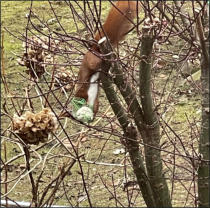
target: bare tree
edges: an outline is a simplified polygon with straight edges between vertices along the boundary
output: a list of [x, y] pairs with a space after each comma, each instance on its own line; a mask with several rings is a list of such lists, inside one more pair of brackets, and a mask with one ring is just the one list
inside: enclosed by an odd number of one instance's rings
[[[62, 204], [68, 206], [141, 206], [156, 207], [193, 206], [208, 207], [209, 203], [209, 55], [209, 30], [206, 22], [209, 17], [206, 11], [207, 5], [206, 1], [155, 2], [139, 1], [141, 9], [126, 39], [122, 41], [117, 49], [113, 49], [108, 39], [101, 39], [98, 44], [102, 53], [98, 54], [102, 62], [100, 73], [100, 102], [99, 111], [92, 123], [83, 123], [71, 115], [70, 108], [74, 99], [75, 86], [78, 82], [77, 73], [83, 56], [92, 47], [95, 31], [100, 30], [104, 21], [104, 8], [114, 4], [110, 1], [53, 1], [43, 2], [43, 9], [49, 12], [44, 19], [32, 0], [27, 12], [25, 31], [16, 32], [9, 25], [3, 24], [3, 34], [10, 35], [10, 38], [23, 44], [23, 53], [20, 48], [17, 54], [20, 67], [14, 74], [7, 73], [8, 60], [5, 54], [5, 35], [2, 36], [1, 53], [2, 81], [2, 152], [1, 165], [3, 178], [1, 182], [3, 188], [1, 192], [7, 206], [12, 203], [18, 207], [16, 192], [26, 194], [24, 200], [30, 199], [30, 204], [40, 207]], [[200, 80], [196, 76], [201, 72]]]

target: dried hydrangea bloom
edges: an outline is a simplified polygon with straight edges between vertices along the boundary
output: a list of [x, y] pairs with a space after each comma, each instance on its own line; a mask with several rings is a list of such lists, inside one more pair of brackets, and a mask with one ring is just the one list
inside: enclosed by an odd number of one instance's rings
[[13, 129], [14, 131], [25, 143], [30, 144], [37, 144], [40, 142], [46, 142], [49, 134], [55, 131], [58, 127], [58, 122], [56, 117], [54, 113], [48, 108], [44, 108], [43, 110], [37, 113], [33, 113], [29, 111], [25, 112], [26, 113], [21, 116], [19, 116], [15, 114], [13, 118]]
[[26, 66], [27, 68], [26, 73], [27, 73], [33, 78], [40, 78], [45, 72], [45, 67], [48, 63], [52, 63], [53, 61], [52, 53], [56, 52], [56, 51], [60, 50], [60, 41], [53, 39], [49, 39], [48, 37], [44, 37], [32, 36], [26, 40], [27, 42], [27, 52], [26, 49], [26, 42], [23, 42], [24, 53], [22, 57], [22, 58], [17, 59], [17, 62], [22, 66]]

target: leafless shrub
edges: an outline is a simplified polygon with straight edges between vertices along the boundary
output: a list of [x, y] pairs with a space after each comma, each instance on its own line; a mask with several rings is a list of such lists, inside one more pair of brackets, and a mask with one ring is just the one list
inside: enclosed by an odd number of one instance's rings
[[[23, 57], [20, 53], [19, 64], [26, 67], [30, 76], [20, 73], [21, 80], [25, 85], [19, 90], [15, 91], [11, 84], [3, 66], [2, 81], [4, 88], [4, 97], [2, 101], [2, 118], [4, 123], [2, 134], [2, 152], [4, 156], [1, 163], [3, 179], [2, 197], [6, 199], [19, 199], [14, 197], [15, 189], [25, 193], [22, 187], [28, 183], [29, 178], [31, 191], [30, 198], [34, 206], [41, 207], [58, 203], [73, 206], [105, 206], [145, 206], [142, 195], [133, 172], [132, 165], [125, 142], [125, 135], [117, 119], [118, 115], [114, 114], [101, 89], [100, 98], [100, 109], [93, 123], [87, 125], [76, 120], [68, 113], [70, 103], [74, 95], [74, 87], [77, 82], [77, 73], [82, 57], [93, 41], [94, 28], [98, 27], [102, 22], [103, 1], [89, 1], [79, 2], [65, 1], [61, 2], [44, 2], [49, 6], [53, 19], [44, 21], [37, 14], [32, 1], [29, 11], [26, 33], [17, 34], [5, 28], [8, 33], [13, 35], [18, 40], [25, 42]], [[154, 24], [154, 45], [152, 53], [152, 96], [154, 103], [154, 111], [157, 115], [160, 126], [160, 147], [154, 146], [143, 141], [139, 131], [135, 134], [139, 153], [145, 164], [145, 145], [161, 152], [164, 173], [161, 177], [169, 183], [170, 197], [174, 206], [198, 206], [198, 193], [197, 188], [198, 166], [203, 158], [198, 152], [198, 143], [200, 131], [200, 118], [201, 108], [199, 104], [201, 91], [199, 78], [195, 81], [193, 68], [199, 69], [201, 49], [195, 28], [195, 24], [198, 16], [194, 8], [199, 8], [199, 14], [204, 21], [206, 2], [196, 1], [179, 3], [173, 2], [152, 2], [140, 1], [145, 14], [140, 13], [129, 35], [130, 39], [122, 41], [115, 53], [115, 60], [124, 75], [126, 81], [124, 91], [129, 86], [138, 103], [141, 98], [139, 94], [139, 81], [138, 66], [143, 57], [139, 52], [142, 39], [142, 31], [143, 23], [150, 26]], [[133, 127], [137, 128], [131, 109], [131, 105], [127, 105], [119, 89], [114, 86], [114, 91], [123, 110], [129, 122], [134, 123]], [[61, 20], [56, 5], [63, 6], [68, 9], [71, 19], [74, 24], [74, 32], [69, 31], [69, 25], [65, 25]], [[108, 75], [112, 84], [118, 74], [109, 70]], [[185, 107], [189, 107], [194, 113], [185, 112]], [[69, 114], [69, 118], [62, 118], [63, 112]], [[47, 137], [50, 131], [53, 136]], [[210, 31], [205, 27], [206, 34]], [[48, 108], [49, 110], [40, 111], [44, 108]], [[188, 5], [192, 8], [189, 12]], [[52, 26], [54, 21], [57, 26]], [[41, 118], [33, 120], [37, 116]], [[25, 143], [21, 143], [21, 138]], [[9, 155], [9, 151], [14, 153]], [[100, 198], [105, 197], [104, 201]]]

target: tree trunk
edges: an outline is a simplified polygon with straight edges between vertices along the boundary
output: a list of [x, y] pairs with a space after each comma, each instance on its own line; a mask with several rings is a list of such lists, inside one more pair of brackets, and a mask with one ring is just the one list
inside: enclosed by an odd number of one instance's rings
[[199, 207], [209, 207], [210, 203], [209, 178], [210, 167], [209, 169], [210, 164], [208, 160], [209, 160], [210, 149], [209, 120], [209, 51], [209, 41], [206, 45], [204, 33], [204, 28], [201, 21], [201, 17], [199, 16], [196, 22], [196, 23], [198, 34], [200, 41], [201, 50], [202, 54], [201, 61], [201, 80], [202, 96], [201, 100], [202, 104], [201, 130], [200, 136], [199, 149], [200, 157], [201, 155], [198, 171], [198, 203]]
[[143, 136], [143, 140], [145, 144], [145, 149], [146, 165], [148, 174], [151, 184], [156, 204], [159, 207], [171, 207], [171, 201], [167, 184], [163, 174], [160, 147], [160, 128], [158, 118], [154, 110], [153, 102], [151, 92], [151, 57], [154, 39], [153, 36], [153, 29], [149, 27], [143, 27], [142, 32], [143, 33], [142, 40], [141, 50], [140, 73], [140, 86], [139, 84], [140, 91], [140, 95], [143, 113], [143, 125], [147, 136]]
[[[137, 130], [131, 124], [128, 117], [117, 96], [116, 92], [113, 88], [111, 80], [106, 74], [107, 74], [111, 66], [111, 65], [110, 61], [103, 61], [102, 66], [102, 73], [101, 71], [100, 77], [102, 81], [102, 85], [108, 100], [124, 132], [125, 138], [125, 143], [124, 141], [125, 146], [129, 153], [133, 168], [143, 197], [145, 202], [148, 207], [155, 207], [155, 203], [150, 183], [146, 173], [146, 171], [143, 163], [143, 159], [140, 153], [139, 148], [139, 144], [137, 140]], [[104, 43], [101, 47], [104, 54], [105, 54], [109, 51], [109, 45]], [[129, 97], [129, 94], [125, 95]], [[112, 57], [108, 57], [106, 58], [110, 58]]]

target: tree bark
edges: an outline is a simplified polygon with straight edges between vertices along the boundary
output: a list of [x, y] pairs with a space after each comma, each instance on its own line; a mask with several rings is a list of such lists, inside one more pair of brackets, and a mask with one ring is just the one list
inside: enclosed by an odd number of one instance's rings
[[209, 192], [210, 186], [209, 182], [210, 176], [210, 165], [209, 161], [210, 151], [209, 118], [209, 66], [209, 41], [206, 45], [203, 27], [201, 20], [201, 17], [199, 16], [196, 22], [196, 23], [198, 34], [200, 41], [201, 50], [202, 54], [201, 61], [201, 80], [202, 96], [201, 101], [202, 103], [201, 128], [199, 147], [199, 151], [201, 158], [198, 170], [198, 203], [199, 207], [209, 207], [210, 203], [210, 190]]
[[166, 181], [164, 177], [161, 158], [160, 145], [160, 127], [158, 118], [154, 110], [153, 102], [151, 92], [151, 58], [154, 39], [153, 36], [153, 29], [147, 26], [148, 27], [143, 27], [142, 32], [143, 34], [142, 39], [141, 50], [140, 73], [140, 85], [139, 83], [141, 103], [143, 112], [143, 119], [144, 117], [143, 123], [144, 129], [146, 133], [146, 136], [143, 136], [143, 140], [146, 145], [145, 146], [146, 167], [147, 167], [148, 176], [150, 180], [154, 196], [157, 207], [172, 207], [171, 201], [168, 188]]
[[[133, 168], [143, 197], [145, 202], [148, 207], [156, 207], [154, 199], [153, 194], [149, 180], [147, 176], [145, 168], [143, 163], [143, 159], [140, 153], [139, 148], [139, 144], [137, 140], [137, 130], [131, 124], [128, 117], [117, 96], [116, 92], [113, 87], [111, 79], [105, 74], [108, 73], [108, 72], [111, 66], [111, 62], [109, 61], [103, 61], [102, 66], [102, 71], [100, 75], [100, 76], [102, 83], [103, 88], [111, 106], [124, 132], [125, 140], [124, 144], [129, 153]], [[103, 44], [101, 47], [103, 53], [106, 54], [110, 49], [108, 44]], [[130, 94], [127, 94], [126, 97], [129, 97]], [[106, 58], [111, 58], [110, 56]]]

